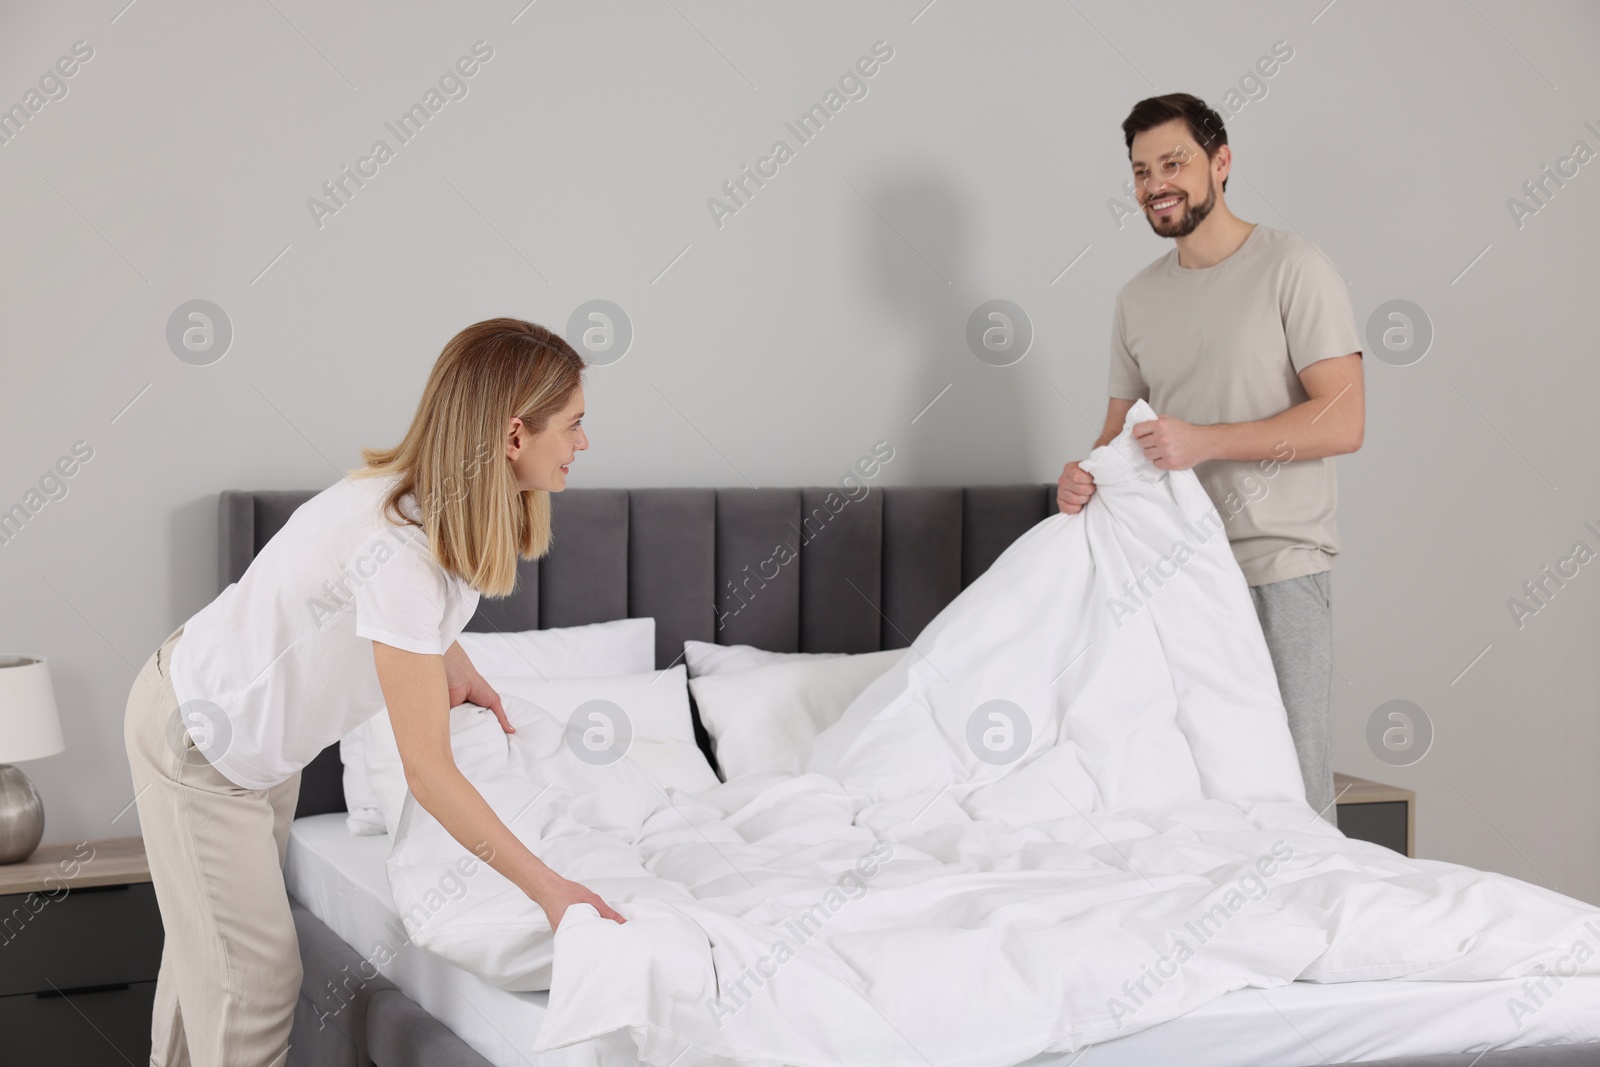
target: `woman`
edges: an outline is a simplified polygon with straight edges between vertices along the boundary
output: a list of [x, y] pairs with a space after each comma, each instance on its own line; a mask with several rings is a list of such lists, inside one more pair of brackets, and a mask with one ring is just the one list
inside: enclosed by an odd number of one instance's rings
[[510, 832], [453, 763], [448, 709], [467, 701], [490, 708], [511, 733], [501, 702], [455, 641], [483, 596], [507, 596], [515, 584], [517, 561], [545, 555], [551, 542], [549, 493], [563, 490], [569, 461], [589, 444], [583, 429], [582, 360], [565, 341], [539, 325], [504, 317], [471, 325], [450, 341], [434, 366], [410, 428], [397, 448], [363, 452], [365, 466], [305, 503], [259, 553], [241, 578], [169, 637], [142, 670], [130, 694], [124, 728], [145, 845], [166, 936], [154, 1003], [152, 1064], [281, 1066], [303, 972], [281, 870], [302, 768], [318, 753], [387, 705], [411, 793], [458, 841], [540, 903], [554, 929], [568, 906], [583, 902], [617, 923], [624, 920], [595, 894], [549, 869]]

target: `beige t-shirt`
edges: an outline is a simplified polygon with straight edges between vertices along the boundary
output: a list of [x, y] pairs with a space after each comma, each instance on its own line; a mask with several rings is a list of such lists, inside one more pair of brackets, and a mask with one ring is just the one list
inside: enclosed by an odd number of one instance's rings
[[[1223, 261], [1206, 268], [1180, 268], [1176, 248], [1138, 273], [1118, 293], [1112, 329], [1108, 393], [1112, 398], [1147, 399], [1156, 412], [1196, 424], [1265, 420], [1309, 398], [1297, 374], [1319, 360], [1351, 354], [1362, 350], [1345, 281], [1313, 244], [1298, 235], [1257, 224], [1240, 247]], [[1334, 520], [1337, 490], [1333, 457], [1291, 461], [1292, 451], [1285, 442], [1275, 459], [1256, 461], [1209, 460], [1193, 468], [1225, 522], [1231, 547], [1248, 584], [1254, 586], [1330, 570], [1339, 547]]]

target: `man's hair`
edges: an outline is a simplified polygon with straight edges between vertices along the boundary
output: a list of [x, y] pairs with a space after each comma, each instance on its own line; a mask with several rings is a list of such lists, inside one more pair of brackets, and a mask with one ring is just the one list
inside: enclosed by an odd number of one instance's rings
[[[1137, 134], [1177, 119], [1185, 120], [1193, 138], [1206, 154], [1209, 162], [1221, 146], [1228, 143], [1228, 135], [1220, 115], [1199, 98], [1187, 93], [1173, 93], [1144, 99], [1136, 104], [1122, 124], [1130, 160], [1132, 142]], [[1227, 179], [1223, 179], [1222, 187], [1225, 192]]]

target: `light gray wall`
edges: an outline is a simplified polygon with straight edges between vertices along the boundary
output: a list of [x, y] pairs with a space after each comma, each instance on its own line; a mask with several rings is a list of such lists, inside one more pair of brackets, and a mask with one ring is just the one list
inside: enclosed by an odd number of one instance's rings
[[[562, 327], [581, 302], [605, 297], [626, 309], [637, 336], [625, 359], [590, 374], [590, 450], [573, 467], [579, 487], [829, 483], [880, 437], [896, 446], [885, 483], [1047, 482], [1087, 450], [1104, 412], [1109, 314], [1117, 288], [1170, 245], [1110, 210], [1129, 169], [1118, 123], [1140, 97], [1184, 89], [1218, 104], [1280, 40], [1294, 55], [1228, 121], [1236, 159], [1228, 203], [1241, 218], [1303, 233], [1348, 277], [1359, 327], [1390, 299], [1415, 301], [1437, 331], [1430, 353], [1410, 367], [1366, 359], [1369, 421], [1364, 449], [1340, 460], [1342, 553], [1335, 574], [1337, 769], [1417, 789], [1420, 853], [1513, 874], [1600, 903], [1600, 564], [1589, 564], [1519, 629], [1506, 602], [1581, 539], [1597, 550], [1595, 314], [1600, 163], [1589, 163], [1519, 226], [1507, 201], [1580, 142], [1600, 150], [1597, 8], [1584, 2], [1115, 4], [1106, 2], [674, 3], [242, 4], [112, 0], [87, 5], [8, 5], [0, 19], [0, 105], [18, 100], [80, 40], [94, 55], [0, 152], [0, 356], [0, 508], [18, 501], [79, 440], [94, 456], [0, 553], [0, 648], [51, 656], [69, 749], [25, 767], [46, 797], [49, 842], [135, 833], [121, 716], [133, 673], [163, 636], [216, 593], [215, 498], [222, 488], [322, 487], [365, 446], [398, 438], [440, 346], [464, 324], [501, 314]], [[397, 117], [480, 39], [494, 56], [339, 212], [317, 227], [306, 204]], [[894, 50], [868, 87], [720, 228], [706, 202], [777, 139], [880, 39]], [[1038, 331], [1032, 350], [1013, 367], [980, 364], [963, 342], [967, 315], [991, 297], [1020, 303]], [[1432, 749], [1412, 767], [1387, 766], [1366, 743], [1368, 717], [1391, 699], [1414, 700], [1437, 729]], [[236, 330], [226, 358], [206, 367], [180, 362], [164, 339], [169, 315], [192, 298], [217, 302]]]

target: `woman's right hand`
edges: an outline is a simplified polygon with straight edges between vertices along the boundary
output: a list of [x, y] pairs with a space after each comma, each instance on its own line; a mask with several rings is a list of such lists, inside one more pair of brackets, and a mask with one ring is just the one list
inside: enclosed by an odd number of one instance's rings
[[557, 876], [552, 885], [533, 897], [544, 910], [554, 933], [569, 906], [582, 903], [592, 905], [602, 918], [610, 919], [618, 923], [625, 923], [626, 919], [609, 906], [598, 896], [582, 885]]

